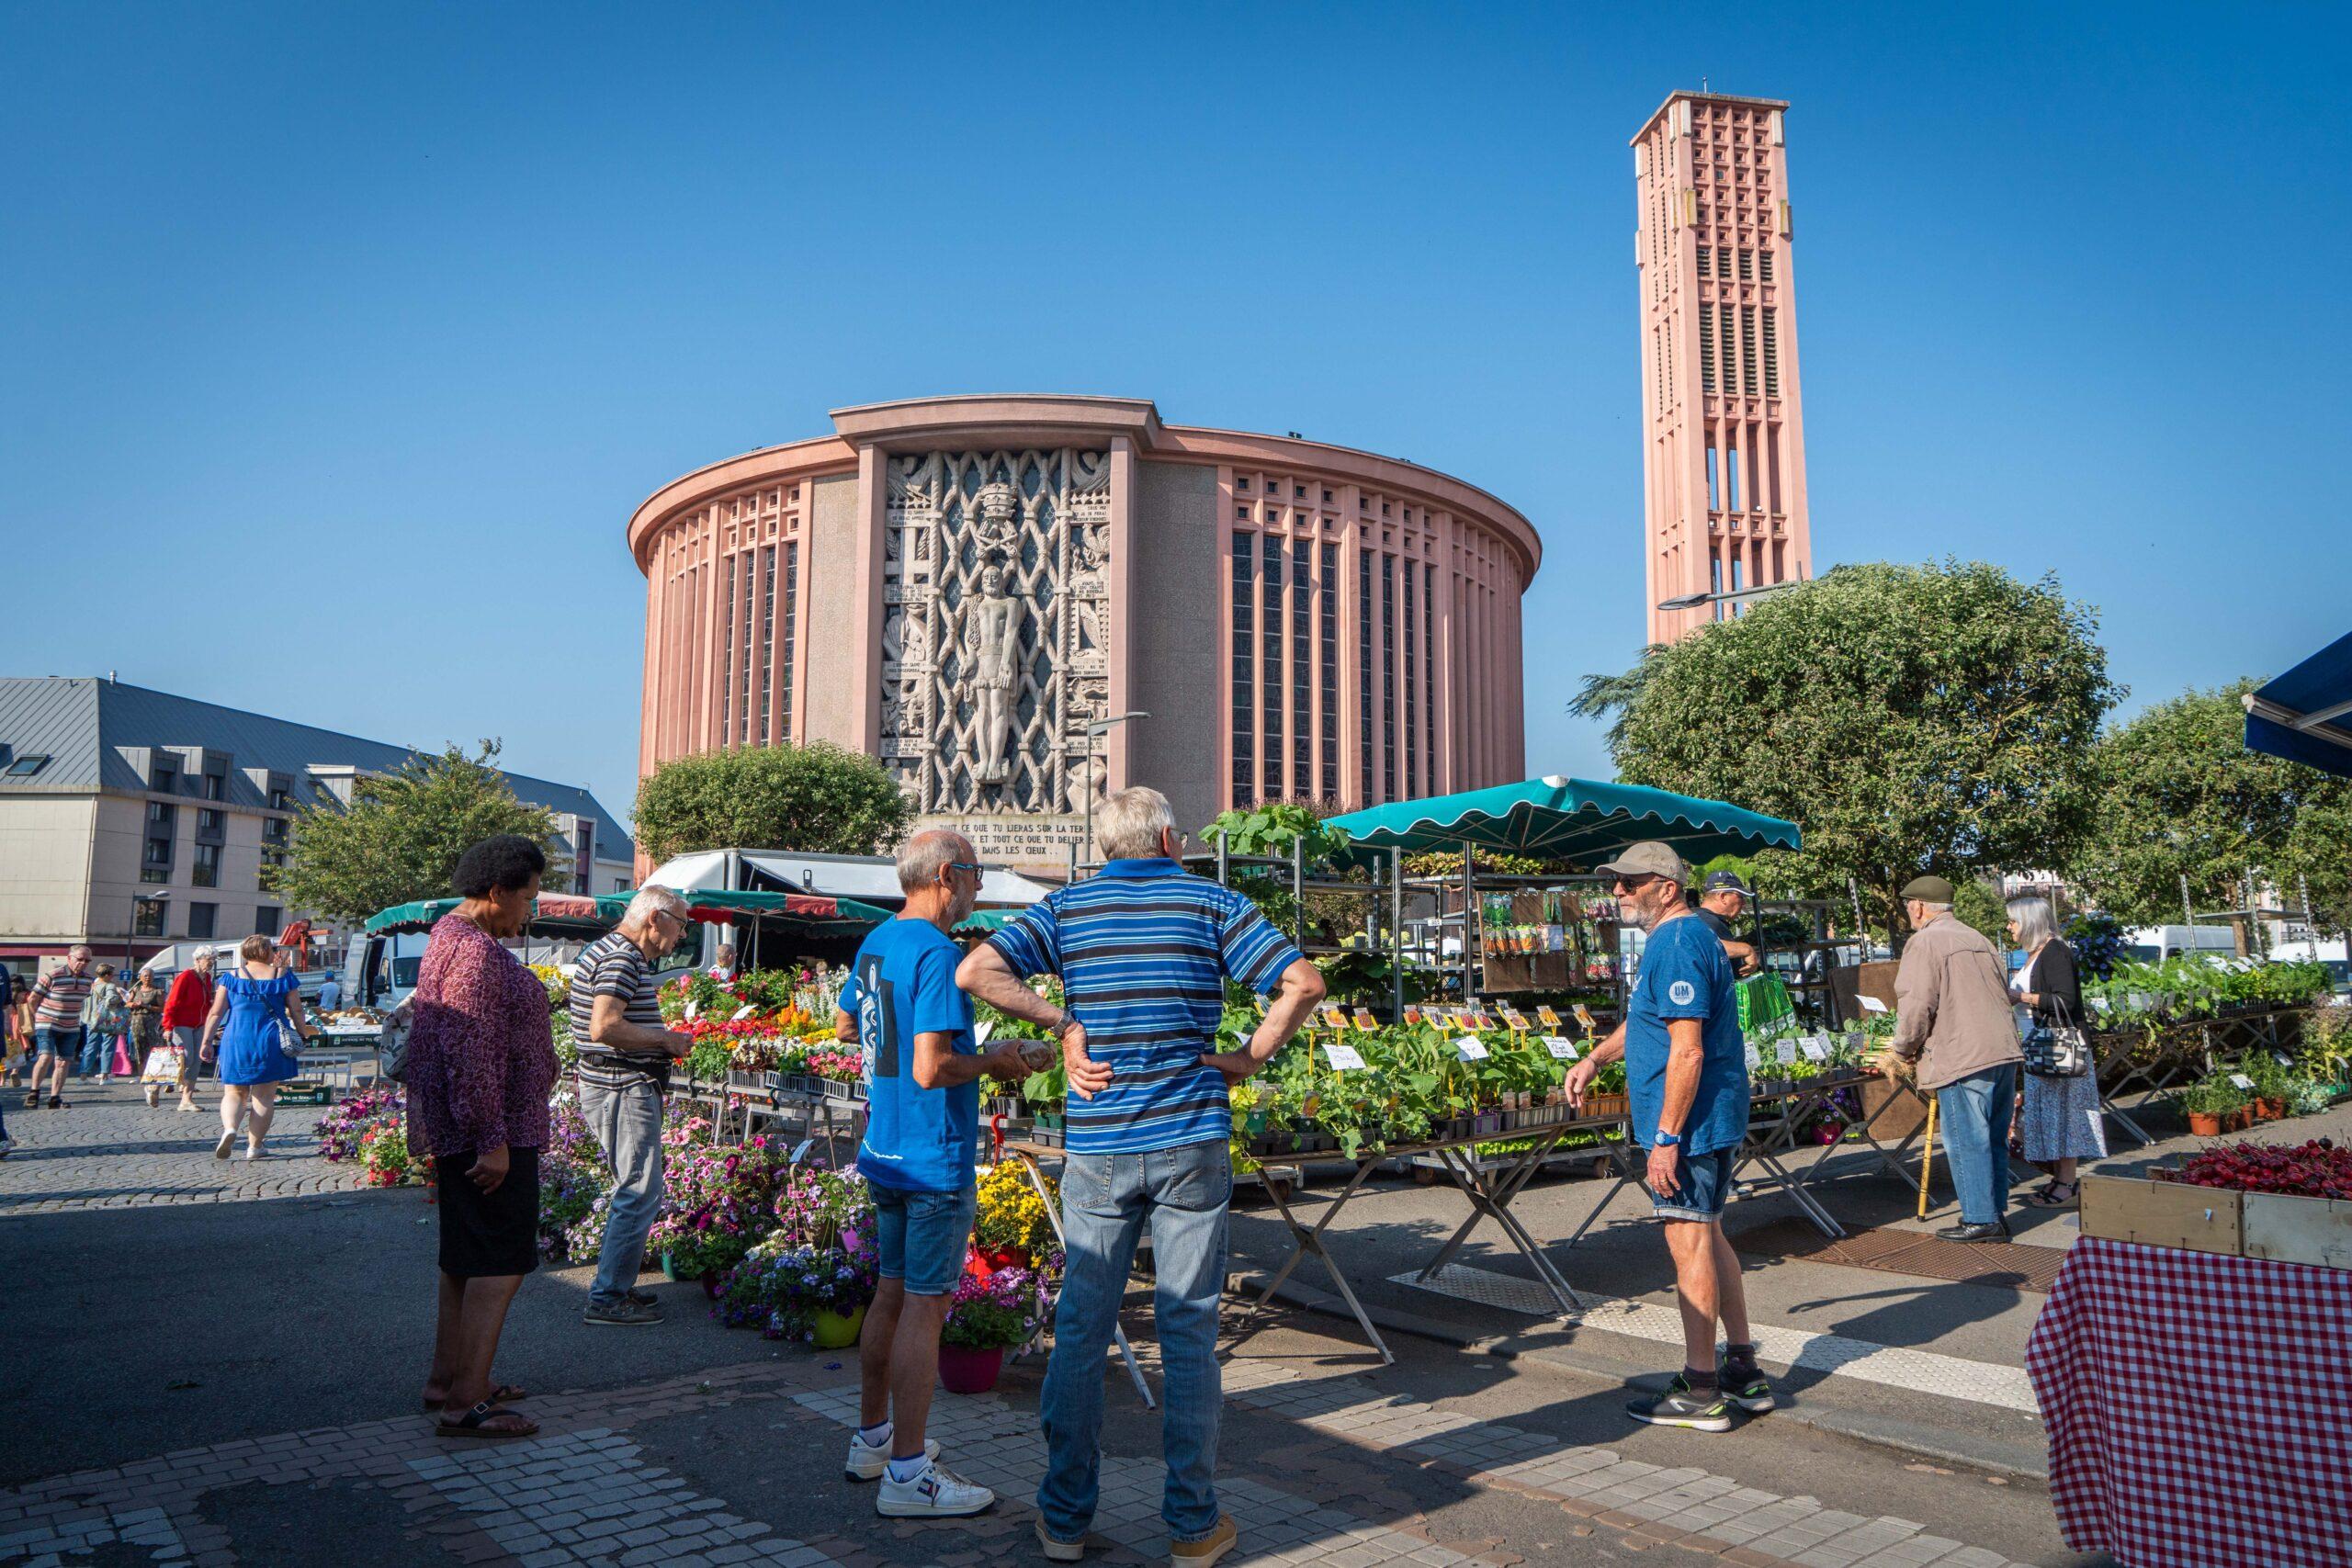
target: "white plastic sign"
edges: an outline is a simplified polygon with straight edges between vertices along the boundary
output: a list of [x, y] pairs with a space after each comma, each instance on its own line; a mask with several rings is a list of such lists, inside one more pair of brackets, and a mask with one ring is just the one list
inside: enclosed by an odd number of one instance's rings
[[1826, 1061], [1827, 1054], [1825, 1042], [1818, 1036], [1808, 1036], [1799, 1042], [1799, 1047], [1806, 1058], [1815, 1062]]
[[1565, 1037], [1557, 1035], [1544, 1036], [1544, 1043], [1553, 1057], [1559, 1060], [1571, 1061], [1577, 1060], [1579, 1054], [1575, 1043]]
[[974, 1032], [976, 1045], [985, 1047], [989, 1042], [994, 1028], [994, 1021], [982, 1021], [976, 1023]]
[[2103, 1014], [2111, 1010], [2111, 1004], [2109, 999], [2103, 997], [2093, 997], [2090, 1000], [2092, 1007], [2098, 1012]]
[[2246, 1075], [2240, 1073], [2232, 1073], [2229, 1081], [2234, 1086], [2245, 1090], [2252, 1090], [2255, 1087], [2253, 1080]]
[[740, 1021], [751, 1016], [754, 1010], [752, 1007], [747, 1004], [740, 1008], [729, 1017], [729, 1021]]
[[1465, 1062], [1485, 1059], [1489, 1055], [1487, 1046], [1474, 1035], [1465, 1034], [1455, 1042], [1460, 1059]]
[[1797, 1058], [1796, 1042], [1787, 1038], [1781, 1038], [1775, 1043], [1775, 1052], [1778, 1061], [1783, 1065], [1792, 1064]]
[[1867, 1012], [1883, 1014], [1889, 1010], [1884, 1003], [1871, 996], [1863, 995], [1859, 998], [1861, 1008]]
[[1756, 1043], [1752, 1040], [1745, 1042], [1746, 1066], [1752, 1071], [1760, 1065], [1761, 1058]]
[[689, 1000], [684, 1008], [684, 1016], [687, 1021], [693, 1021], [698, 1017], [699, 1010], [698, 1003]]
[[1329, 1066], [1336, 1070], [1363, 1069], [1368, 1065], [1360, 1051], [1352, 1045], [1335, 1041], [1327, 1043], [1324, 1048]]

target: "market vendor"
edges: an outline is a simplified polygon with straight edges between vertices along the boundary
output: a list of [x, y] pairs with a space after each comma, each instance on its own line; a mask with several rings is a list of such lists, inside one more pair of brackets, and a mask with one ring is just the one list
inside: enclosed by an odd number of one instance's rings
[[1758, 973], [1762, 965], [1756, 945], [1734, 937], [1735, 924], [1754, 898], [1753, 890], [1736, 872], [1725, 869], [1708, 874], [1694, 915], [1717, 936], [1738, 975], [1745, 976]]
[[[1755, 1414], [1774, 1408], [1773, 1389], [1757, 1364], [1738, 1260], [1722, 1232], [1721, 1218], [1748, 1122], [1749, 1086], [1732, 965], [1719, 937], [1685, 902], [1689, 868], [1671, 845], [1645, 840], [1597, 869], [1611, 878], [1622, 915], [1648, 933], [1623, 1022], [1567, 1072], [1566, 1085], [1572, 1104], [1579, 1106], [1601, 1065], [1624, 1060], [1633, 1138], [1648, 1148], [1645, 1180], [1674, 1264], [1685, 1346], [1685, 1364], [1661, 1393], [1628, 1404], [1628, 1414], [1644, 1422], [1717, 1433], [1731, 1430], [1733, 1405]], [[1718, 1321], [1729, 1344], [1720, 1368], [1714, 1353]]]

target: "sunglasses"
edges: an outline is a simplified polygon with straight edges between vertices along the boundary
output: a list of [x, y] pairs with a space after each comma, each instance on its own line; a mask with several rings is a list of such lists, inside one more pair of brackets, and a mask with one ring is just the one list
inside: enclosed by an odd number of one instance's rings
[[1655, 874], [1637, 874], [1631, 877], [1622, 876], [1615, 878], [1611, 886], [1612, 892], [1624, 891], [1637, 891], [1660, 878]]

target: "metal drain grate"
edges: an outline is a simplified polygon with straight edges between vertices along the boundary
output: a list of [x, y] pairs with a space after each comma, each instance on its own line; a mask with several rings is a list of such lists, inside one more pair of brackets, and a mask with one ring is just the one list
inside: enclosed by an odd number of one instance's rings
[[1416, 1270], [1389, 1277], [1391, 1281], [1483, 1305], [1540, 1317], [1559, 1316], [1558, 1305], [1548, 1290], [1536, 1280], [1460, 1265], [1449, 1265], [1426, 1280]]

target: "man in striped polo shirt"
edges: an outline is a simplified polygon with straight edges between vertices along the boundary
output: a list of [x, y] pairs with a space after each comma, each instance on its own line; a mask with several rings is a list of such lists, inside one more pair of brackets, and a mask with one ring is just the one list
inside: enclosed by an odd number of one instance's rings
[[84, 1048], [85, 1032], [81, 1014], [93, 988], [90, 947], [78, 943], [69, 948], [63, 965], [40, 977], [27, 993], [21, 1005], [23, 1029], [35, 1043], [27, 1106], [40, 1103], [45, 1067], [51, 1079], [47, 1105], [60, 1107], [69, 1065]]
[[[1165, 1375], [1163, 1512], [1176, 1564], [1213, 1564], [1234, 1546], [1238, 1532], [1218, 1508], [1214, 1483], [1221, 1386], [1215, 1355], [1232, 1180], [1227, 1088], [1261, 1069], [1292, 1037], [1324, 995], [1322, 976], [1244, 896], [1182, 871], [1170, 804], [1159, 791], [1137, 787], [1113, 794], [1095, 815], [1107, 863], [1098, 876], [1049, 894], [971, 952], [957, 969], [957, 984], [983, 1001], [1058, 1034], [1069, 1087], [1062, 1198], [1067, 1265], [1041, 1411], [1050, 1465], [1037, 1495], [1039, 1538], [1048, 1560], [1078, 1562], [1097, 1504], [1104, 1359], [1139, 1235], [1148, 1221], [1154, 1239], [1155, 1320]], [[1213, 1053], [1227, 977], [1274, 998], [1244, 1050]], [[1023, 978], [1046, 973], [1061, 978], [1067, 1012], [1028, 989]]]

